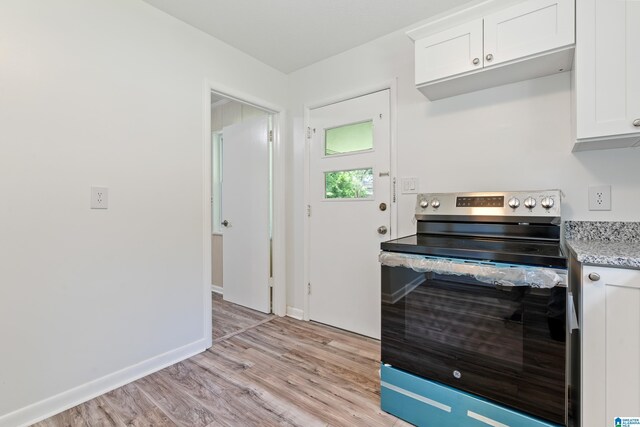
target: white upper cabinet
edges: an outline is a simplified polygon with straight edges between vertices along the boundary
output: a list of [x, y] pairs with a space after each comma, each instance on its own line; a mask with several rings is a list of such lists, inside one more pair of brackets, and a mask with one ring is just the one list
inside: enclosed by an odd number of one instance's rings
[[483, 46], [483, 19], [478, 19], [438, 33], [432, 36], [416, 41], [415, 46], [416, 54], [415, 63], [416, 81], [428, 82], [482, 68]]
[[484, 41], [485, 67], [518, 59], [574, 44], [574, 6], [572, 1], [560, 0], [532, 0], [484, 17]]
[[572, 68], [575, 37], [574, 0], [529, 0], [501, 10], [493, 10], [485, 15], [459, 24], [460, 13], [455, 15], [456, 25], [436, 32], [429, 32], [430, 25], [413, 30], [407, 34], [415, 40], [415, 71], [416, 85], [429, 99], [434, 100], [463, 93], [565, 71]]
[[576, 138], [575, 151], [593, 149], [629, 147], [640, 144], [640, 2], [633, 0], [580, 0], [577, 5], [577, 35], [578, 39], [574, 85], [574, 103], [576, 126]]

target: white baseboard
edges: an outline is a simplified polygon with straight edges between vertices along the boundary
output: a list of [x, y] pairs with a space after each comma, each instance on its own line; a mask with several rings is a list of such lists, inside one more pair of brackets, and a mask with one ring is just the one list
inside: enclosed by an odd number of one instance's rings
[[108, 392], [157, 371], [202, 352], [207, 349], [207, 339], [202, 339], [154, 357], [79, 386], [17, 410], [13, 412], [0, 416], [0, 427], [28, 426]]
[[303, 320], [304, 316], [304, 314], [303, 310], [294, 307], [288, 306], [287, 307], [286, 312], [286, 316], [288, 316], [299, 320]]
[[223, 293], [223, 287], [221, 286], [215, 285], [211, 285], [211, 288], [212, 292], [217, 293], [222, 295]]

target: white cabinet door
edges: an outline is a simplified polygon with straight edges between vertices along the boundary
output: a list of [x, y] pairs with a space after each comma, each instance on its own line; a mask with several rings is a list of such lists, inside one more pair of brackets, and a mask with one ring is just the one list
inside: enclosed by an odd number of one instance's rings
[[[577, 35], [579, 42], [577, 46], [575, 86], [576, 96], [575, 108], [577, 129], [576, 136], [578, 140], [587, 140], [595, 138], [610, 139], [609, 147], [628, 146], [640, 141], [640, 24], [640, 1], [580, 0], [577, 6]], [[593, 147], [596, 148], [607, 148], [607, 144]], [[625, 136], [627, 141], [619, 140]]]
[[420, 84], [482, 68], [483, 64], [483, 49], [482, 20], [478, 19], [416, 41], [415, 46], [415, 72], [416, 84]]
[[531, 0], [486, 16], [484, 20], [484, 67], [489, 66], [568, 46], [574, 44], [574, 5], [572, 0]]
[[[581, 328], [582, 338], [582, 427], [590, 427], [613, 426], [615, 417], [640, 417], [640, 332], [640, 271], [610, 268], [583, 266], [582, 289], [583, 308]], [[599, 280], [595, 280], [593, 274], [599, 275]]]

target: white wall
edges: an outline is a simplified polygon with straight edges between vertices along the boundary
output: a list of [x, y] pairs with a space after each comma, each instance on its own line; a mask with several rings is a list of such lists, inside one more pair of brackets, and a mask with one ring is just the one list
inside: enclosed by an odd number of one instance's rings
[[[403, 32], [397, 32], [298, 71], [290, 75], [290, 103], [293, 128], [290, 170], [291, 218], [289, 236], [288, 305], [302, 309], [303, 305], [304, 165], [303, 106], [315, 103], [397, 78], [397, 139], [398, 177], [415, 176], [420, 178], [420, 192], [432, 192], [507, 190], [560, 188], [564, 191], [563, 214], [564, 219], [639, 221], [640, 209], [640, 149], [625, 149], [573, 154], [570, 124], [570, 73], [565, 73], [431, 102], [415, 89], [413, 82], [413, 45]], [[587, 186], [596, 184], [612, 184], [612, 210], [608, 212], [591, 212], [587, 210]], [[411, 222], [416, 195], [405, 195], [399, 197], [399, 236], [413, 234], [416, 226]]]
[[[0, 425], [16, 425], [87, 397], [144, 372], [204, 348], [208, 332], [202, 299], [211, 275], [203, 276], [203, 94], [205, 78], [280, 106], [286, 102], [286, 76], [138, 0], [3, 0], [0, 5], [0, 302]], [[109, 210], [89, 210], [90, 185], [109, 186]]]

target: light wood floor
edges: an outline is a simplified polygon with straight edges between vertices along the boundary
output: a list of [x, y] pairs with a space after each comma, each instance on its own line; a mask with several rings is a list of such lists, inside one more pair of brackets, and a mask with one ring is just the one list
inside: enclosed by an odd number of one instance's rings
[[409, 426], [379, 409], [379, 342], [323, 325], [264, 314], [231, 304], [213, 295], [213, 347], [207, 351], [75, 407], [35, 425], [39, 427], [62, 426], [185, 426], [191, 427], [218, 426]]

